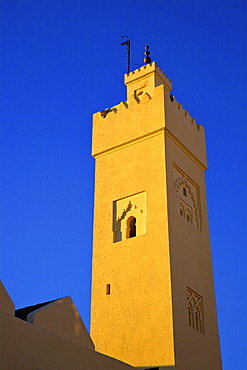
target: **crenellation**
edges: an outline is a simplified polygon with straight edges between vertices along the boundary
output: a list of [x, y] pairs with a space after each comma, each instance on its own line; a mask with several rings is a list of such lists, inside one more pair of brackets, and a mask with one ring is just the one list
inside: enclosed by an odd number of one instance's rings
[[171, 80], [167, 77], [160, 67], [157, 66], [155, 62], [151, 63], [143, 66], [129, 73], [124, 75], [124, 81], [127, 87], [128, 100], [135, 95], [136, 91], [140, 89], [147, 92], [152, 96], [154, 92], [155, 87], [161, 85], [166, 85], [171, 92], [172, 88], [172, 84]]
[[166, 127], [172, 137], [174, 138], [195, 157], [199, 160], [202, 165], [202, 167], [207, 168], [207, 166], [205, 140], [204, 130], [203, 126], [197, 124], [195, 119], [190, 115], [189, 111], [183, 108], [182, 104], [177, 101], [174, 96], [174, 101], [170, 101], [170, 97], [166, 96]]
[[120, 110], [121, 112], [121, 108], [122, 106], [126, 109], [128, 108], [128, 104], [125, 100], [125, 102], [122, 102], [119, 104], [110, 108], [107, 108], [102, 111], [95, 113], [95, 114], [99, 113], [100, 114], [102, 118], [107, 118], [108, 114], [113, 112], [115, 114]]
[[126, 74], [128, 76], [136, 74], [136, 72], [140, 72], [148, 68], [149, 67], [151, 67], [153, 63], [156, 63], [154, 62], [151, 63], [146, 65], [141, 66], [143, 67], [137, 68], [137, 69]]
[[119, 108], [120, 110], [121, 106], [124, 106], [126, 110], [128, 107], [128, 105], [126, 101], [122, 102], [119, 104]]
[[176, 105], [177, 103], [177, 110], [179, 110], [184, 113], [183, 114], [186, 118], [187, 116], [187, 121], [196, 126], [199, 131], [200, 126], [199, 128], [200, 125], [196, 124], [196, 122], [195, 118], [190, 115], [189, 111], [183, 108], [182, 104], [178, 102], [175, 98], [174, 96], [174, 100], [172, 102], [173, 105]]
[[[132, 98], [128, 101], [123, 101], [116, 105], [110, 108], [106, 108], [106, 109], [97, 113], [94, 114], [102, 117], [100, 118], [106, 119], [112, 115], [111, 113], [117, 114], [118, 113], [123, 113], [131, 107], [136, 106], [137, 106], [142, 103], [146, 104], [147, 103], [153, 99], [147, 92], [145, 92], [140, 95], [140, 97], [134, 97]], [[171, 106], [176, 108], [180, 115], [184, 116], [186, 121], [187, 122], [195, 126], [199, 132], [201, 125], [196, 124], [196, 122], [195, 118], [191, 116], [188, 110], [184, 109], [182, 104], [177, 101], [175, 97], [174, 96], [174, 100], [170, 103], [172, 104]], [[131, 72], [129, 73], [134, 73], [135, 71]], [[142, 68], [146, 67], [147, 66], [143, 66]], [[156, 93], [154, 96], [155, 97]]]
[[[182, 104], [175, 99], [171, 100], [169, 86], [162, 84], [155, 87], [153, 93], [138, 88], [138, 94], [131, 95], [129, 99], [114, 106], [106, 109], [94, 115], [94, 132], [93, 151], [94, 155], [100, 155], [116, 148], [121, 141], [123, 146], [128, 143], [164, 130], [179, 143], [204, 165], [201, 166], [207, 167], [206, 160], [205, 139], [203, 126], [197, 125], [194, 118], [190, 115], [189, 111], [183, 108]], [[146, 117], [158, 117], [151, 121]], [[157, 112], [157, 105], [162, 109]], [[132, 123], [135, 116], [135, 124]], [[165, 113], [165, 119], [163, 118]]]

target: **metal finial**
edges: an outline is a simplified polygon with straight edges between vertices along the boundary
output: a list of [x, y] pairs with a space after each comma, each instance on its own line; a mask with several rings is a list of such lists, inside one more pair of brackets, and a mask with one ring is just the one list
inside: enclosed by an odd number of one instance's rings
[[126, 45], [127, 49], [127, 72], [129, 75], [130, 71], [130, 41], [128, 37], [129, 36], [124, 35], [120, 37], [122, 38], [126, 37], [128, 39], [120, 44], [122, 45], [120, 46], [125, 45]]
[[150, 55], [149, 48], [148, 44], [146, 44], [145, 49], [146, 49], [144, 53], [145, 57], [144, 58], [144, 63], [147, 64], [151, 63], [152, 60], [150, 56], [148, 55]]

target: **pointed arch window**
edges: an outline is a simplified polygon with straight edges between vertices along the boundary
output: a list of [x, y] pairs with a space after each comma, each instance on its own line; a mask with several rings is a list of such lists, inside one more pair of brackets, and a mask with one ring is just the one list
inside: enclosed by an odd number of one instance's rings
[[114, 243], [142, 235], [146, 233], [146, 192], [142, 192], [117, 200], [113, 202], [113, 241]]
[[127, 221], [126, 224], [127, 225], [126, 232], [126, 238], [129, 239], [127, 238], [132, 238], [136, 236], [136, 218], [132, 216], [130, 216]]

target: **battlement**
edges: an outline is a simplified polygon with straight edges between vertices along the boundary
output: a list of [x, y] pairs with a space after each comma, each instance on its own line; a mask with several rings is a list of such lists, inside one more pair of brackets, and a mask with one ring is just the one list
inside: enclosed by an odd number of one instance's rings
[[184, 109], [181, 103], [179, 103], [173, 96], [172, 106], [173, 104], [174, 111], [177, 110], [179, 115], [184, 116], [187, 124], [191, 123], [193, 126], [194, 124], [198, 131], [199, 130], [200, 130], [201, 125], [197, 124], [196, 125], [196, 121], [194, 117], [192, 117], [188, 111], [189, 110]]
[[125, 101], [121, 102], [117, 105], [114, 106], [110, 108], [106, 108], [105, 110], [95, 113], [96, 116], [96, 114], [101, 116], [102, 119], [107, 118], [113, 114], [115, 114], [119, 112], [121, 113], [123, 111], [127, 109], [132, 105], [137, 105], [141, 103], [148, 103], [151, 98], [149, 94], [145, 92], [138, 97], [131, 99], [131, 101]]
[[103, 111], [94, 114], [93, 121], [93, 155], [97, 156], [120, 147], [144, 138], [165, 130], [167, 134], [180, 145], [198, 159], [206, 169], [206, 156], [204, 130], [201, 125], [197, 125], [195, 119], [182, 106], [174, 97], [170, 98], [170, 91], [166, 85], [162, 85], [155, 87], [153, 94], [151, 95], [146, 91], [140, 92], [140, 94]]
[[188, 110], [184, 109], [181, 103], [179, 103], [173, 96], [171, 97], [166, 95], [165, 98], [165, 123], [167, 135], [174, 141], [181, 144], [179, 144], [184, 151], [191, 156], [191, 154], [199, 160], [201, 167], [205, 170], [207, 167], [207, 160], [206, 153], [205, 136], [204, 129], [202, 125], [196, 123], [196, 120], [189, 114]]
[[[95, 113], [96, 114], [102, 118], [107, 118], [112, 115], [122, 111], [129, 108], [131, 104], [137, 105], [140, 104], [147, 103], [152, 99], [150, 95], [146, 92], [145, 92], [140, 95], [139, 96], [134, 98], [129, 101], [124, 101], [110, 108], [106, 108], [105, 110]], [[185, 119], [189, 125], [189, 123], [194, 124], [198, 131], [199, 130], [200, 130], [201, 125], [197, 124], [195, 118], [191, 116], [188, 110], [184, 109], [181, 103], [180, 103], [173, 97], [172, 105], [173, 105], [174, 110], [178, 110], [179, 115], [186, 117]]]
[[140, 94], [144, 92], [148, 93], [152, 96], [154, 92], [155, 87], [162, 85], [166, 85], [166, 86], [170, 92], [172, 89], [172, 83], [169, 79], [156, 63], [152, 61], [152, 63], [145, 65], [138, 69], [134, 71], [124, 75], [124, 82], [127, 87], [127, 100], [131, 99], [132, 97], [136, 97]]
[[136, 80], [148, 75], [149, 74], [155, 73], [160, 80], [163, 84], [167, 84], [172, 90], [172, 82], [166, 75], [162, 70], [156, 63], [155, 61], [151, 63], [143, 66], [129, 73], [124, 75], [124, 82], [127, 86], [132, 82]]

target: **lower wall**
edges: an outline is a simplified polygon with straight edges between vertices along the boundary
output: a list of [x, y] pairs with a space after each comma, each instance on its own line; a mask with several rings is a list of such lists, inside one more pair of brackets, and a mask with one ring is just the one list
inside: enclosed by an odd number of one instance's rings
[[104, 369], [111, 370], [127, 370], [132, 368], [131, 366], [87, 348], [75, 342], [29, 323], [4, 313], [0, 312], [0, 368], [6, 370], [12, 370], [23, 369], [27, 370], [40, 369], [52, 370], [57, 369], [61, 370], [67, 369], [100, 370]]

